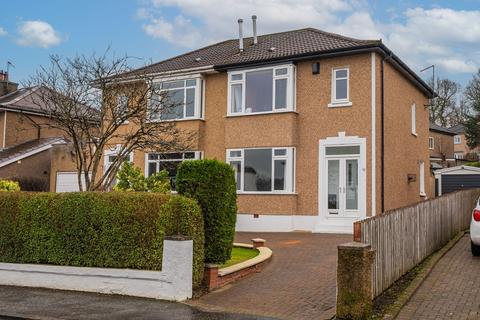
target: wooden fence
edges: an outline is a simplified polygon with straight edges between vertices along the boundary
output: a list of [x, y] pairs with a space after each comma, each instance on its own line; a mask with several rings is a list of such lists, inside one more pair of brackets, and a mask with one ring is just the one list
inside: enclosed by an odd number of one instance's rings
[[443, 246], [458, 233], [468, 228], [474, 205], [480, 194], [480, 189], [470, 189], [452, 193], [407, 207], [396, 209], [381, 215], [366, 219], [355, 223], [354, 228], [354, 241], [370, 244], [375, 253], [375, 259], [372, 276], [373, 282], [373, 296], [377, 297], [403, 275]]

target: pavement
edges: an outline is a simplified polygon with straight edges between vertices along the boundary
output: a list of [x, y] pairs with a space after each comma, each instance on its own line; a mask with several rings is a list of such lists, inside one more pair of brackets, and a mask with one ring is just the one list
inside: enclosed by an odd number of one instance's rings
[[266, 316], [282, 319], [293, 319], [297, 320], [308, 319], [330, 319], [335, 315], [336, 292], [336, 273], [337, 245], [343, 243], [352, 241], [352, 235], [297, 233], [236, 233], [236, 242], [250, 243], [250, 239], [259, 237], [266, 240], [266, 246], [274, 250], [272, 259], [261, 272], [247, 277], [208, 294], [199, 299], [190, 301], [189, 304], [205, 310], [211, 310], [229, 312], [236, 312]]
[[480, 319], [480, 257], [473, 257], [470, 250], [470, 239], [468, 233], [449, 251], [441, 258], [421, 285], [409, 301], [403, 308], [396, 319], [400, 320], [423, 319], [427, 320], [434, 319], [453, 319], [457, 320], [476, 319]]
[[61, 319], [74, 319], [78, 320], [89, 319], [125, 319], [134, 320], [139, 319], [154, 320], [272, 320], [272, 318], [234, 314], [201, 311], [185, 304], [157, 300], [111, 295], [104, 295], [92, 293], [75, 292], [44, 289], [0, 286], [0, 320], [36, 319], [48, 320]]

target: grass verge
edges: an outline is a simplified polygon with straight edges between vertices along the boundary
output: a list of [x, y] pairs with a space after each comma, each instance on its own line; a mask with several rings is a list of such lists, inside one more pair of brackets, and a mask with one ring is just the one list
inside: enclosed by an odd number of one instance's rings
[[255, 257], [259, 254], [258, 250], [254, 249], [245, 248], [239, 247], [233, 247], [232, 252], [231, 259], [227, 261], [222, 265], [221, 264], [220, 268], [223, 268], [231, 266], [247, 260], [251, 259]]

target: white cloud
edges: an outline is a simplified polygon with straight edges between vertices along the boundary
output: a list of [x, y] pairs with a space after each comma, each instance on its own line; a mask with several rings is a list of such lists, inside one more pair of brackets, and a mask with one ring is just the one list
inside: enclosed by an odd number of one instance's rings
[[0, 28], [0, 37], [8, 35], [7, 34], [7, 33], [1, 26]]
[[38, 20], [33, 21], [28, 21], [22, 22], [18, 28], [18, 33], [20, 37], [17, 41], [20, 45], [26, 46], [46, 48], [51, 46], [58, 45], [62, 40], [60, 36], [49, 23]]
[[[382, 14], [390, 17], [390, 22], [376, 21], [371, 14], [372, 9], [366, 0], [247, 0], [243, 1], [231, 0], [196, 0], [194, 4], [189, 0], [148, 0], [150, 5], [139, 9], [136, 16], [144, 20], [143, 28], [146, 33], [155, 38], [165, 40], [173, 44], [191, 49], [217, 41], [233, 38], [237, 35], [236, 19], [241, 18], [245, 20], [244, 32], [247, 37], [251, 34], [250, 16], [255, 13], [258, 17], [258, 26], [261, 34], [305, 27], [313, 27], [362, 39], [380, 39], [415, 70], [433, 63], [439, 66], [439, 70], [451, 74], [474, 72], [479, 67], [480, 53], [478, 46], [480, 42], [480, 11], [455, 10], [446, 8], [437, 8], [427, 9], [419, 7], [400, 12], [393, 8]], [[179, 12], [173, 19], [164, 12], [173, 12]]]

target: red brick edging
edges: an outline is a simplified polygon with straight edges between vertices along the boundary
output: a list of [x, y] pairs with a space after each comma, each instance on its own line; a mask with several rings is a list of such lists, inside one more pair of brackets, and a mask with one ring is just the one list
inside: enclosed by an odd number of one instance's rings
[[[254, 273], [260, 272], [263, 268], [271, 259], [266, 260], [256, 264], [239, 270], [222, 276], [219, 273], [219, 266], [215, 264], [206, 264], [205, 267], [204, 278], [204, 282], [209, 291], [215, 290], [235, 281]], [[259, 248], [264, 246], [265, 240], [261, 239], [252, 239], [253, 248]]]

